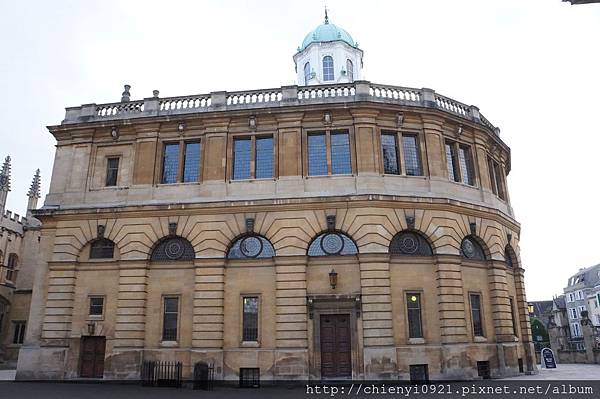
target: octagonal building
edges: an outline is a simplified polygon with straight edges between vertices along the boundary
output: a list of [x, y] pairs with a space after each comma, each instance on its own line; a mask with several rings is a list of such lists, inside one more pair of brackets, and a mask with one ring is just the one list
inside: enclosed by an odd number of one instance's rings
[[358, 379], [385, 380], [453, 380], [508, 376], [535, 370], [519, 246], [520, 227], [511, 208], [506, 180], [511, 168], [510, 150], [500, 137], [500, 131], [475, 108], [425, 88], [412, 88], [361, 81], [363, 53], [348, 32], [326, 21], [307, 35], [294, 56], [299, 85], [238, 92], [221, 92], [166, 98], [155, 95], [132, 101], [127, 85], [120, 102], [69, 107], [62, 123], [48, 127], [57, 142], [51, 185], [43, 207], [34, 214], [42, 222], [40, 248], [43, 262], [37, 266], [28, 329], [19, 359], [17, 379], [140, 379], [161, 362], [176, 362], [184, 379], [192, 378], [194, 366], [203, 363], [213, 366], [216, 379], [239, 381]]

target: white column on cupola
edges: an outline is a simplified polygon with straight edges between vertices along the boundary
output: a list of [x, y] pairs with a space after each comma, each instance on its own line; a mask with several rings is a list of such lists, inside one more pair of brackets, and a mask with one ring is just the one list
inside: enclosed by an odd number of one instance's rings
[[27, 195], [29, 199], [27, 207], [27, 218], [29, 218], [33, 215], [31, 211], [37, 209], [37, 203], [40, 196], [40, 184], [41, 182], [40, 171], [41, 170], [37, 169], [34, 176], [29, 190]]
[[0, 171], [0, 216], [4, 215], [8, 193], [11, 190], [10, 185], [11, 161], [11, 157], [7, 155]]

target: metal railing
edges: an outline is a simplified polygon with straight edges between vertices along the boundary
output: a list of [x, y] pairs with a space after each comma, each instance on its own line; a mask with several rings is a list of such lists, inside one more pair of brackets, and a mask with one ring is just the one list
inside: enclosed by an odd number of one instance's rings
[[177, 388], [181, 387], [182, 381], [182, 362], [151, 361], [144, 361], [142, 365], [141, 374], [142, 386], [169, 387], [173, 387]]
[[499, 130], [480, 113], [477, 107], [468, 105], [439, 94], [430, 89], [404, 87], [372, 83], [367, 81], [356, 81], [352, 83], [306, 86], [285, 86], [277, 88], [229, 92], [213, 92], [206, 94], [159, 98], [156, 91], [155, 96], [141, 100], [102, 104], [90, 104], [67, 108], [63, 124], [129, 119], [145, 117], [163, 116], [233, 110], [264, 108], [312, 104], [322, 104], [360, 102], [370, 102], [403, 105], [440, 110], [478, 124], [498, 134]]

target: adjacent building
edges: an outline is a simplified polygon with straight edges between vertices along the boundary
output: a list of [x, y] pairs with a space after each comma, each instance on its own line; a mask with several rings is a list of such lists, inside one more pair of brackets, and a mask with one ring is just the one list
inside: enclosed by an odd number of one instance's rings
[[514, 217], [506, 182], [511, 166], [510, 148], [500, 138], [500, 131], [475, 108], [427, 89], [378, 84], [361, 80], [363, 52], [350, 35], [327, 20], [307, 35], [294, 57], [300, 86], [162, 98], [156, 90], [151, 97], [133, 101], [127, 85], [120, 102], [69, 107], [61, 124], [48, 127], [57, 144], [50, 190], [43, 207], [34, 214], [43, 222], [29, 325], [19, 359], [17, 378], [74, 379], [78, 378], [139, 379], [142, 361], [181, 361], [184, 377], [189, 377], [196, 362], [213, 363], [217, 379], [233, 380], [252, 378], [266, 380], [362, 378], [371, 379], [468, 379], [510, 375], [536, 370], [519, 248], [520, 226]]
[[598, 302], [598, 288], [600, 285], [600, 264], [586, 268], [581, 269], [568, 280], [568, 284], [564, 291], [567, 310], [567, 314], [570, 326], [571, 335], [573, 339], [583, 339], [581, 327], [581, 312], [588, 311], [588, 317], [594, 325], [600, 325]]
[[40, 196], [40, 180], [39, 169], [35, 174], [28, 195], [27, 217], [21, 216], [6, 209], [6, 201], [11, 188], [11, 158], [7, 155], [0, 170], [0, 367], [16, 367], [19, 349], [23, 343], [28, 322], [33, 283], [35, 259], [39, 250], [39, 221], [31, 216], [31, 211], [37, 207], [37, 201]]

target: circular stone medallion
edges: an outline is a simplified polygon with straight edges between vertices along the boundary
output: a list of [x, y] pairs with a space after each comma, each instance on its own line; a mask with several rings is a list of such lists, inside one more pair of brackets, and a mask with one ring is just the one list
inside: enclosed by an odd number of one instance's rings
[[326, 254], [330, 255], [334, 255], [339, 254], [343, 250], [344, 244], [343, 238], [339, 234], [335, 233], [327, 233], [321, 240], [321, 248]]
[[473, 258], [475, 255], [475, 248], [473, 244], [470, 240], [471, 239], [464, 239], [461, 247], [464, 254], [467, 258]]
[[418, 238], [415, 234], [409, 233], [405, 233], [400, 239], [399, 246], [402, 253], [407, 254], [412, 254], [416, 253], [419, 248], [419, 242]]
[[261, 253], [263, 248], [263, 244], [260, 238], [254, 236], [250, 236], [243, 239], [240, 244], [240, 250], [244, 256], [251, 258], [257, 257]]
[[165, 248], [165, 253], [168, 258], [172, 260], [176, 260], [181, 258], [183, 255], [184, 251], [184, 247], [182, 243], [176, 240], [173, 240], [168, 243], [167, 244]]

